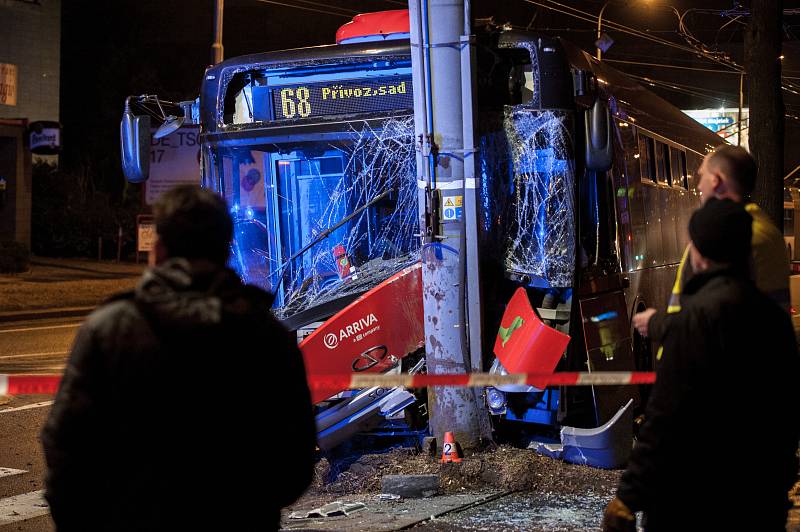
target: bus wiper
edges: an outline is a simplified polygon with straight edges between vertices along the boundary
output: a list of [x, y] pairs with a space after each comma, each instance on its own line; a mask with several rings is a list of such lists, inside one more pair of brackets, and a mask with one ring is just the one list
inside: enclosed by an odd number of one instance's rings
[[324, 230], [314, 239], [286, 260], [280, 267], [277, 272], [279, 274], [282, 284], [284, 271], [294, 260], [302, 255], [311, 248], [328, 237], [336, 230], [343, 225], [368, 208], [384, 198], [395, 189], [389, 188], [339, 221], [333, 226]]

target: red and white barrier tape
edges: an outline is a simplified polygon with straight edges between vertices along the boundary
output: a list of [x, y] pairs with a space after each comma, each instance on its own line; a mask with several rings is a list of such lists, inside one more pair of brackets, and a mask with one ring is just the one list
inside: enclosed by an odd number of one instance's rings
[[0, 374], [0, 395], [12, 395], [41, 394], [54, 395], [57, 391], [62, 375], [11, 375]]
[[409, 388], [420, 388], [436, 386], [480, 387], [506, 385], [540, 385], [546, 382], [546, 386], [626, 385], [635, 384], [650, 384], [655, 382], [655, 372], [559, 372], [557, 373], [536, 373], [503, 375], [486, 373], [458, 374], [420, 374], [416, 375], [396, 374], [359, 373], [348, 375], [314, 375], [309, 378], [310, 387], [349, 389], [357, 389], [373, 387], [387, 387], [403, 386]]
[[[537, 386], [544, 383], [548, 386], [581, 386], [650, 384], [655, 382], [655, 372], [560, 372], [544, 374], [538, 373], [504, 375], [485, 373], [459, 374], [416, 374], [418, 375], [362, 373], [334, 375], [316, 375], [309, 377], [309, 387], [314, 388], [358, 389], [374, 387], [382, 387], [387, 388], [399, 386], [410, 388], [422, 388], [434, 386], [481, 387], [507, 385], [533, 385], [535, 380]], [[0, 395], [45, 394], [55, 394], [62, 375], [8, 375], [0, 374]]]

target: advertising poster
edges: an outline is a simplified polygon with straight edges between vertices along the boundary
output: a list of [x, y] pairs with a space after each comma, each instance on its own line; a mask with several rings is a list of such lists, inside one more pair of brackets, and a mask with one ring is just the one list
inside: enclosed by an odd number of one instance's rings
[[163, 193], [177, 185], [184, 184], [201, 184], [199, 128], [195, 126], [184, 126], [168, 136], [159, 139], [151, 138], [151, 151], [150, 174], [149, 178], [145, 183], [145, 204], [152, 206]]

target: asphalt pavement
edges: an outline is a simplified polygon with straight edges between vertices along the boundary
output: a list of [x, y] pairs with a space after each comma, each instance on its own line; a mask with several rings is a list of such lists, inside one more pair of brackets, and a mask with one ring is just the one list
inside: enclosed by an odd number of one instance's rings
[[46, 374], [61, 373], [76, 333], [84, 317], [67, 317], [65, 318], [49, 318], [38, 320], [32, 320], [0, 322], [0, 374]]
[[[96, 307], [87, 303], [86, 288], [91, 285], [93, 299], [101, 301], [119, 290], [120, 286], [133, 284], [145, 265], [73, 259], [33, 259], [30, 272], [14, 275], [0, 275], [0, 308], [7, 307], [12, 293], [20, 301], [19, 294], [22, 286], [24, 297], [14, 310], [0, 310], [0, 374], [26, 373], [62, 373], [75, 334], [86, 315]], [[0, 530], [12, 530], [20, 532], [52, 532], [54, 527], [42, 492], [45, 464], [39, 440], [39, 434], [52, 404], [52, 396], [28, 395], [0, 398]], [[42, 302], [53, 302], [43, 309]]]
[[53, 318], [80, 317], [87, 315], [101, 302], [117, 292], [133, 286], [146, 265], [126, 262], [98, 261], [83, 259], [32, 258], [29, 271], [18, 274], [0, 274], [0, 323]]

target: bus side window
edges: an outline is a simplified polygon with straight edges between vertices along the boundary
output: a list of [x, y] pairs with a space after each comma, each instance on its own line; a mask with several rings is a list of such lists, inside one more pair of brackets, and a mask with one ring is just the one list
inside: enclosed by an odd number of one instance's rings
[[680, 154], [680, 168], [682, 176], [682, 182], [685, 189], [689, 190], [689, 183], [688, 178], [689, 178], [686, 152], [681, 150]]
[[638, 139], [639, 149], [640, 173], [642, 181], [654, 181], [655, 175], [654, 160], [653, 139], [639, 133]]
[[670, 185], [669, 151], [669, 146], [661, 142], [656, 142], [657, 148], [656, 162], [657, 182], [663, 184]]
[[[626, 185], [625, 193], [621, 195], [617, 192], [618, 207], [617, 212], [622, 233], [622, 244], [623, 258], [626, 271], [641, 270], [644, 266], [647, 253], [646, 230], [647, 229], [642, 189], [651, 187], [641, 184], [641, 176], [640, 161], [643, 152], [639, 144], [643, 137], [636, 135], [635, 126], [630, 126], [624, 122], [620, 122], [620, 136], [624, 158], [624, 169], [625, 173], [622, 177]], [[615, 164], [615, 171], [621, 170]]]
[[685, 183], [685, 171], [683, 171], [680, 160], [680, 155], [684, 153], [676, 147], [669, 147], [670, 160], [671, 180], [672, 186], [682, 188], [686, 188]]

